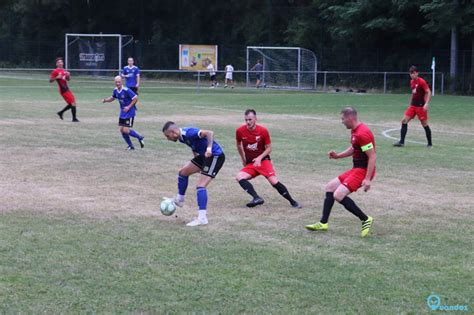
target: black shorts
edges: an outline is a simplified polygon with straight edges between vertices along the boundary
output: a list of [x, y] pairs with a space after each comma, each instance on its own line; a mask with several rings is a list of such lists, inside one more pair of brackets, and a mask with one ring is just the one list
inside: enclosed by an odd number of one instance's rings
[[131, 89], [136, 95], [140, 94], [138, 92], [138, 88], [136, 87], [129, 87], [130, 91]]
[[216, 79], [216, 75], [211, 75], [210, 77], [210, 81], [215, 81]]
[[130, 117], [132, 118], [127, 118], [125, 119], [119, 118], [119, 122], [118, 124], [119, 126], [132, 128], [134, 123], [134, 117]]
[[257, 80], [261, 80], [261, 76], [258, 72], [258, 74], [256, 74], [256, 78]]
[[225, 161], [225, 156], [226, 155], [222, 154], [217, 156], [214, 155], [208, 158], [204, 157], [206, 156], [199, 155], [192, 159], [191, 161], [194, 165], [198, 166], [201, 170], [201, 174], [214, 178], [218, 173], [222, 167]]

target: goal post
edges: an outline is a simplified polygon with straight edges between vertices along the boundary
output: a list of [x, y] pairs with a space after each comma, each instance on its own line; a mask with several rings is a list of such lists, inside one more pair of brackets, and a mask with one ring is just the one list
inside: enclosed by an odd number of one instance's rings
[[246, 52], [246, 85], [251, 86], [253, 80], [255, 80], [256, 72], [251, 70], [258, 60], [262, 61], [263, 69], [261, 76], [262, 84], [267, 87], [278, 88], [301, 89], [316, 89], [317, 83], [317, 56], [310, 50], [299, 47], [279, 47], [257, 46], [248, 46]]
[[133, 37], [129, 35], [115, 34], [87, 34], [65, 33], [65, 68], [73, 70], [110, 71], [120, 71], [124, 62], [124, 58], [123, 49], [133, 42]]

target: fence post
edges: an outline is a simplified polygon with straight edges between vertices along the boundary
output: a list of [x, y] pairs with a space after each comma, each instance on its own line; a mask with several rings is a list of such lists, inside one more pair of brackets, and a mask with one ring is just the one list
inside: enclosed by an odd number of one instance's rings
[[387, 72], [384, 72], [384, 94], [386, 94], [387, 88]]
[[196, 89], [198, 94], [200, 91], [200, 75], [201, 77], [200, 72], [201, 74], [200, 70], [198, 70], [197, 77], [197, 87]]
[[442, 72], [441, 75], [441, 95], [444, 95], [444, 72]]
[[324, 71], [324, 76], [323, 81], [324, 79], [323, 87], [323, 91], [325, 91], [326, 93], [327, 89], [327, 84], [326, 86], [327, 82], [327, 71]]

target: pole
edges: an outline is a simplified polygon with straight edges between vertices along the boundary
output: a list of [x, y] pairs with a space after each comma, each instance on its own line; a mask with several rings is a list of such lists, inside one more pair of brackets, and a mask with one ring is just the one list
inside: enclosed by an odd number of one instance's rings
[[65, 34], [65, 68], [67, 71], [68, 67], [68, 34]]
[[301, 73], [300, 74], [301, 68], [301, 48], [299, 48], [298, 51], [298, 72], [297, 77], [298, 85], [298, 89], [300, 89], [300, 85], [301, 77], [300, 79]]
[[324, 82], [323, 85], [323, 89], [326, 93], [327, 89], [327, 84], [326, 86], [327, 82], [327, 71], [324, 71], [324, 80], [323, 78]]
[[119, 75], [122, 68], [122, 35], [119, 35], [119, 60], [118, 67], [119, 67], [118, 69]]
[[249, 69], [249, 49], [247, 46], [246, 57], [246, 66], [247, 64], [246, 69], [246, 87], [249, 87], [249, 71], [248, 73]]
[[432, 58], [432, 63], [431, 67], [432, 71], [432, 96], [435, 96], [435, 69], [436, 65], [435, 61], [435, 57]]
[[384, 72], [384, 94], [386, 94], [387, 86], [387, 72]]

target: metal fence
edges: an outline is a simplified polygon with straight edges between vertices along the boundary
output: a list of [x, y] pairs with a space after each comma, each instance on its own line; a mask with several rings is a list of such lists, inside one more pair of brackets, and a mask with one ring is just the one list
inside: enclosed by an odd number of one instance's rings
[[[305, 90], [320, 92], [363, 93], [409, 93], [409, 82], [410, 78], [407, 72], [368, 72], [334, 71], [318, 71], [307, 73], [316, 76], [315, 88]], [[204, 88], [211, 87], [209, 80], [209, 71], [168, 70], [141, 69], [141, 78], [148, 87], [165, 87], [194, 88], [198, 91]], [[42, 80], [46, 80], [51, 70], [44, 68], [0, 68], [0, 78], [20, 78]], [[69, 69], [74, 79], [110, 81], [120, 72], [114, 70], [100, 70]], [[435, 74], [422, 72], [421, 75], [433, 89], [434, 94], [444, 94], [445, 81], [443, 72], [436, 72]], [[256, 81], [256, 71], [234, 70], [233, 75], [234, 83], [236, 88], [253, 88], [253, 85], [248, 85], [247, 77], [251, 83]], [[225, 71], [215, 71], [219, 89], [224, 86]], [[266, 71], [276, 74], [295, 76], [302, 71]], [[297, 88], [289, 88], [286, 84], [279, 87], [274, 85], [266, 90], [277, 89], [297, 90]], [[261, 86], [265, 90], [265, 80]]]

